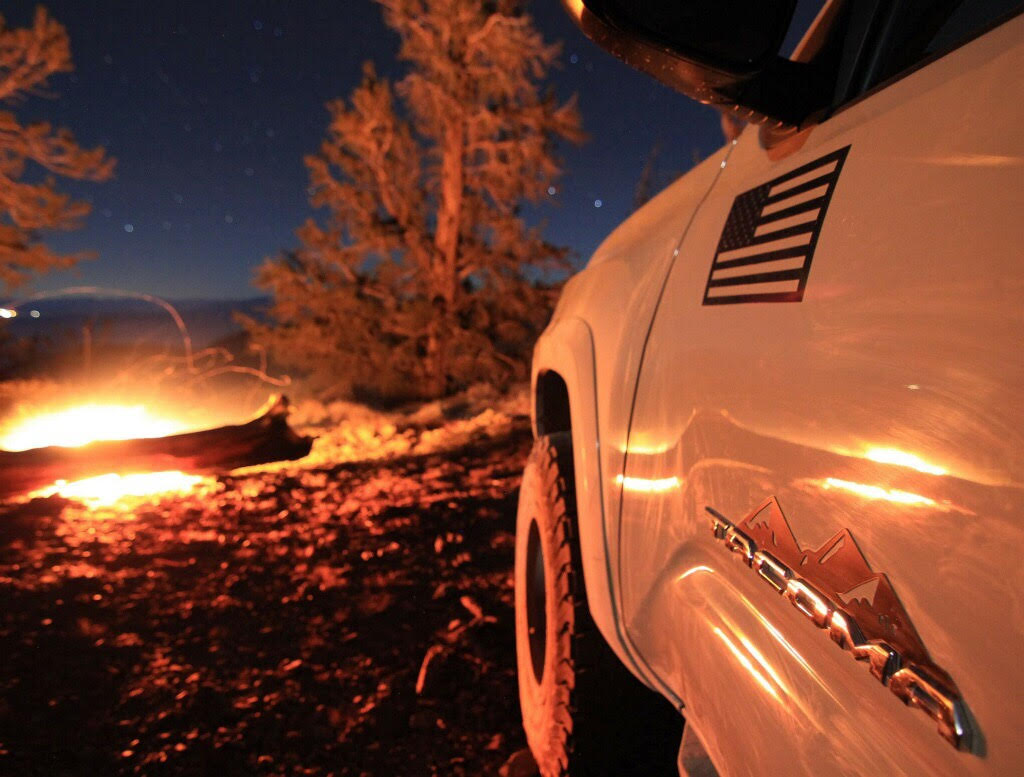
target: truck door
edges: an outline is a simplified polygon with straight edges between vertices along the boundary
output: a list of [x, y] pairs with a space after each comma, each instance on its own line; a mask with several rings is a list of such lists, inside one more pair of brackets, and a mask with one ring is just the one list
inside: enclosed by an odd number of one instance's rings
[[[1024, 572], [1016, 550], [1023, 546], [1024, 409], [1024, 266], [1021, 262], [1024, 140], [1019, 124], [1024, 66], [1024, 20], [1008, 2], [904, 3], [874, 28], [848, 92], [828, 119], [778, 144], [751, 126], [739, 137], [717, 184], [696, 215], [667, 282], [644, 355], [627, 446], [617, 565], [618, 594], [628, 636], [655, 678], [679, 699], [714, 761], [729, 774], [1012, 774], [1024, 759], [1024, 680], [1019, 670]], [[797, 607], [750, 564], [741, 541], [724, 537], [727, 525], [740, 526], [795, 575], [870, 631], [945, 681], [961, 702], [967, 733], [957, 744], [927, 703], [900, 698], [889, 667], [855, 659], [816, 620], [812, 599]]]

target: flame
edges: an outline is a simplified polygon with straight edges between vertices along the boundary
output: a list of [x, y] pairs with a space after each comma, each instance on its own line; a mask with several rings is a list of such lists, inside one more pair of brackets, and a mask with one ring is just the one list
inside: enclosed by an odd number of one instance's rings
[[80, 447], [94, 441], [156, 437], [172, 434], [183, 430], [184, 425], [174, 420], [153, 415], [144, 405], [116, 405], [86, 404], [51, 413], [40, 415], [27, 419], [7, 433], [0, 441], [0, 447], [12, 451], [17, 451], [48, 446]]
[[583, 0], [565, 0], [567, 8], [572, 16], [578, 19], [582, 17], [583, 12], [585, 8]]
[[110, 506], [124, 498], [151, 496], [161, 494], [181, 494], [189, 492], [199, 484], [210, 479], [202, 476], [190, 475], [180, 471], [166, 471], [153, 473], [141, 473], [122, 475], [111, 473], [70, 482], [59, 479], [54, 485], [30, 493], [30, 497], [46, 497], [57, 495], [82, 501], [92, 507], [101, 507]]
[[[0, 448], [16, 451], [49, 446], [80, 447], [95, 441], [155, 437], [177, 433], [187, 428], [182, 422], [155, 414], [143, 405], [85, 404], [28, 418], [0, 438]], [[31, 498], [58, 495], [82, 501], [91, 507], [109, 506], [126, 497], [140, 497], [171, 493], [184, 493], [211, 479], [178, 471], [124, 474], [110, 473], [69, 482], [62, 480], [31, 493]]]

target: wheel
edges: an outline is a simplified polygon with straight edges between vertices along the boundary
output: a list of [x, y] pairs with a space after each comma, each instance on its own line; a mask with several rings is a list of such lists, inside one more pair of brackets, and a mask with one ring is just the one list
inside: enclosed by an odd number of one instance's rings
[[669, 702], [645, 688], [626, 670], [599, 633], [589, 613], [576, 534], [576, 512], [571, 437], [566, 432], [537, 439], [524, 470], [517, 516], [515, 571], [516, 648], [520, 704], [527, 741], [543, 777], [600, 777], [604, 775], [676, 775], [676, 753], [681, 737], [682, 719]]

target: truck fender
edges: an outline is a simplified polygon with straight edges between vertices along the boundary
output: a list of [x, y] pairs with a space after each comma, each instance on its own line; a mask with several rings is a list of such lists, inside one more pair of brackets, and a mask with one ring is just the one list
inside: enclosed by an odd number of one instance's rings
[[580, 317], [567, 316], [552, 323], [536, 343], [533, 360], [531, 401], [535, 437], [537, 433], [537, 386], [539, 377], [549, 371], [559, 374], [568, 391], [576, 485], [578, 533], [588, 603], [592, 618], [606, 641], [626, 667], [646, 685], [652, 687], [633, 657], [623, 634], [614, 599], [612, 560], [608, 557], [597, 405], [595, 346], [591, 327]]

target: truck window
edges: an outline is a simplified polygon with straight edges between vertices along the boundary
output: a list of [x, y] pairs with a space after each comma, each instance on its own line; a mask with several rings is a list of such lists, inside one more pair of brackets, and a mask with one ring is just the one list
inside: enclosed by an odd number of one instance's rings
[[1022, 0], [912, 0], [895, 4], [885, 25], [865, 87], [868, 89], [947, 53], [1024, 10]]

